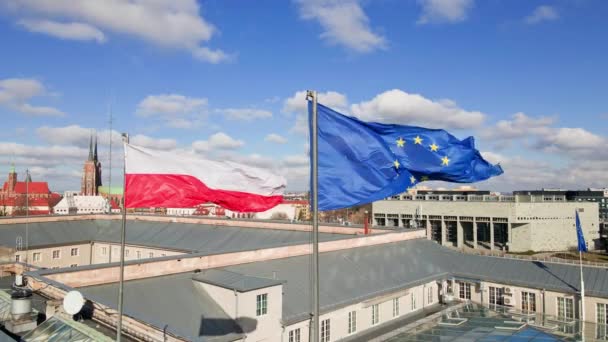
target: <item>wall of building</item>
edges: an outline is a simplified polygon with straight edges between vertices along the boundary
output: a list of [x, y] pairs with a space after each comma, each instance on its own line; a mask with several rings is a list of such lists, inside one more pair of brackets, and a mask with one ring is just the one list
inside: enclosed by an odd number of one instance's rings
[[[182, 254], [186, 252], [147, 247], [134, 245], [125, 245], [125, 261], [153, 258], [155, 257], [170, 256]], [[93, 242], [92, 247], [92, 264], [98, 264], [112, 262], [120, 262], [120, 244], [115, 243]]]
[[[503, 223], [511, 224], [509, 239], [509, 251], [517, 252], [530, 251], [558, 251], [576, 247], [577, 239], [574, 215], [578, 208], [584, 234], [590, 250], [600, 248], [599, 219], [598, 212], [599, 208], [597, 203], [581, 202], [564, 202], [560, 201], [552, 202], [514, 202], [415, 200], [402, 200], [393, 199], [374, 202], [372, 207], [373, 217], [376, 224], [380, 223], [378, 219], [379, 215], [386, 218], [387, 225], [394, 225], [390, 218], [399, 218], [398, 226], [402, 226], [406, 214], [423, 219], [430, 216], [446, 221], [454, 221], [462, 217], [473, 217], [481, 224], [481, 218], [492, 219], [501, 219]], [[461, 229], [457, 229], [459, 234], [456, 247], [464, 247]]]
[[[15, 251], [15, 260], [18, 258], [20, 262], [25, 262], [27, 253], [27, 262], [38, 267], [51, 268], [59, 268], [86, 265], [90, 264], [91, 250], [91, 245], [88, 243], [84, 244], [80, 244], [61, 246], [30, 249], [29, 252], [23, 251]], [[71, 252], [72, 248], [76, 248], [78, 254], [72, 257]], [[59, 258], [53, 258], [53, 251], [59, 251]], [[38, 261], [34, 259], [35, 255], [39, 255], [40, 260]]]
[[[388, 323], [396, 319], [418, 312], [427, 306], [433, 305], [439, 303], [439, 294], [437, 282], [433, 281], [425, 284], [396, 292], [392, 294], [385, 295], [359, 303], [346, 306], [320, 316], [320, 321], [330, 319], [330, 335], [331, 341], [335, 341], [364, 332], [370, 329], [379, 327], [383, 324]], [[289, 331], [300, 329], [301, 337], [301, 341], [308, 341], [309, 333], [309, 320], [301, 322], [295, 323], [285, 327], [285, 332], [282, 341], [289, 342]], [[348, 333], [349, 323], [349, 312], [356, 312], [356, 331], [352, 333]], [[374, 304], [377, 304], [379, 316], [377, 324], [373, 324], [372, 319], [372, 312]], [[399, 304], [399, 311], [397, 315], [393, 315], [393, 301], [395, 298]], [[432, 301], [428, 302], [428, 291], [432, 292]], [[414, 299], [416, 306], [412, 308], [412, 299]]]
[[[282, 328], [281, 326], [283, 298], [282, 289], [282, 285], [279, 285], [246, 292], [238, 293], [238, 309], [240, 318], [246, 320], [252, 319], [256, 321], [255, 330], [247, 333], [247, 341], [276, 341], [280, 340]], [[256, 316], [256, 297], [262, 294], [267, 294], [267, 311], [266, 315]]]

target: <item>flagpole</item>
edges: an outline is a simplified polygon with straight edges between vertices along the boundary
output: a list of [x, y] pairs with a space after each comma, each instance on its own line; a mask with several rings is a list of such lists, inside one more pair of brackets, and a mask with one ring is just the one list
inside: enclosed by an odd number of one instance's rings
[[312, 274], [313, 282], [312, 291], [313, 323], [311, 332], [312, 336], [311, 341], [318, 342], [320, 333], [319, 329], [320, 325], [319, 317], [320, 313], [319, 288], [319, 238], [318, 215], [318, 142], [317, 119], [317, 95], [316, 91], [307, 91], [307, 98], [312, 98], [312, 102], [311, 135], [311, 148], [312, 164], [311, 168], [312, 186], [312, 205], [313, 215], [312, 219], [313, 229], [313, 270]]
[[124, 287], [124, 267], [126, 230], [126, 146], [129, 142], [129, 137], [128, 133], [122, 133], [123, 141], [125, 148], [123, 156], [123, 196], [122, 219], [121, 235], [120, 274], [119, 283], [118, 306], [118, 316], [116, 341], [121, 342], [122, 334], [123, 303], [123, 299], [124, 295], [123, 291]]
[[584, 333], [585, 311], [585, 292], [583, 275], [582, 256], [582, 252], [579, 247], [579, 261], [580, 271], [580, 275], [581, 303], [581, 313], [580, 317], [581, 323], [581, 338], [583, 342], [584, 340]]

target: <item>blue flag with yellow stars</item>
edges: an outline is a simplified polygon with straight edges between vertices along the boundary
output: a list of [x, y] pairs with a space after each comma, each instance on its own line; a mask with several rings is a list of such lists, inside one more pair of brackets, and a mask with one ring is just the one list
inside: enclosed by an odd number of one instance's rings
[[[368, 203], [405, 192], [409, 188], [423, 181], [432, 180], [463, 183], [477, 182], [502, 174], [504, 170], [498, 165], [493, 165], [486, 161], [475, 148], [473, 137], [460, 140], [443, 130], [400, 125], [363, 122], [355, 118], [346, 116], [318, 103], [317, 107], [318, 139], [318, 198], [320, 211], [331, 210]], [[312, 102], [309, 100], [309, 117], [312, 117]], [[311, 133], [313, 128], [310, 122]]]

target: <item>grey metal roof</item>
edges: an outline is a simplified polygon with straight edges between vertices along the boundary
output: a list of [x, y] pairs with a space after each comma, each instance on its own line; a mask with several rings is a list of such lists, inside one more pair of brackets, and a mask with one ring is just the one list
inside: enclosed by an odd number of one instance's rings
[[211, 269], [209, 270], [204, 270], [194, 275], [191, 279], [198, 281], [241, 292], [245, 292], [282, 284], [283, 281], [267, 278], [245, 275], [239, 273], [216, 269]]
[[[464, 254], [440, 246], [434, 242], [423, 239], [412, 240], [324, 253], [320, 254], [320, 299], [322, 313], [344, 306], [435, 280], [457, 277], [495, 281], [500, 283], [532, 287], [571, 293], [578, 291], [579, 271], [578, 266], [553, 264]], [[192, 287], [192, 272], [177, 275], [146, 279], [127, 283], [139, 282], [136, 291], [128, 293], [125, 297], [134, 302], [146, 302], [130, 306], [133, 317], [151, 315], [156, 323], [172, 320], [176, 322], [189, 321], [191, 326], [200, 324], [200, 317], [192, 314], [201, 308], [200, 299], [183, 299], [156, 301], [157, 297], [187, 296], [176, 292]], [[306, 319], [310, 310], [310, 255], [244, 264], [221, 268], [220, 270], [239, 273], [238, 277], [245, 276], [271, 278], [275, 275], [278, 280], [283, 281], [283, 321], [288, 324]], [[608, 298], [608, 269], [584, 268], [586, 291], [588, 295]], [[85, 296], [98, 293], [100, 287], [112, 294], [110, 299], [115, 301], [117, 284], [84, 288]], [[187, 295], [201, 297], [201, 291]], [[176, 308], [167, 308], [172, 304]]]
[[[304, 243], [310, 243], [310, 232], [220, 226], [212, 225], [157, 222], [127, 221], [127, 243], [162, 248], [195, 252], [205, 252], [211, 254], [265, 248], [283, 246]], [[72, 243], [93, 241], [120, 242], [120, 220], [85, 220], [81, 221], [71, 221], [40, 223], [29, 223], [29, 247], [67, 244]], [[18, 236], [25, 240], [25, 224], [0, 225], [0, 245], [14, 248]], [[352, 238], [352, 235], [330, 234], [322, 233], [319, 238], [323, 241]]]
[[[192, 279], [192, 272], [125, 282], [124, 291], [124, 314], [153, 325], [162, 329], [166, 327], [167, 331], [175, 335], [194, 341], [233, 341], [242, 336], [237, 325], [206, 292], [195, 285]], [[80, 289], [86, 298], [116, 308], [117, 304], [117, 283], [81, 288]]]

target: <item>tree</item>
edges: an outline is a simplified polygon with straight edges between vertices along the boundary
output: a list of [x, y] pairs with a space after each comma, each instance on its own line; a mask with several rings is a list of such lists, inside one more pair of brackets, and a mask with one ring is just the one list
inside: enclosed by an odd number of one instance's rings
[[289, 219], [287, 214], [284, 212], [276, 212], [272, 214], [270, 218], [272, 220], [287, 220]]

